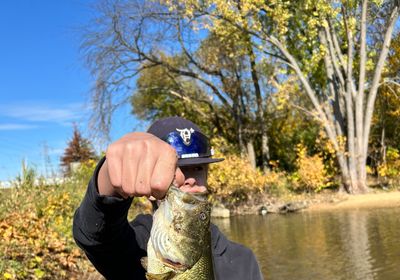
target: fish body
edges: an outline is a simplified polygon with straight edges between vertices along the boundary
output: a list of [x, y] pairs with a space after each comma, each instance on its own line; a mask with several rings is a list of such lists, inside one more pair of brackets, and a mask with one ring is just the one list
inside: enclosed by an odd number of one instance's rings
[[172, 186], [167, 193], [166, 197], [161, 203], [159, 207], [153, 215], [153, 223], [147, 248], [147, 260], [141, 260], [147, 271], [146, 276], [150, 280], [165, 280], [169, 279], [180, 280], [214, 280], [211, 246], [210, 219], [211, 206], [207, 199], [207, 195], [203, 193], [186, 193]]

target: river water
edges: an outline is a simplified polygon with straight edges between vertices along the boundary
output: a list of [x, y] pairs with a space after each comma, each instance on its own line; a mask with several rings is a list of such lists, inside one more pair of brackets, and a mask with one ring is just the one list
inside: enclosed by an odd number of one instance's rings
[[362, 209], [296, 213], [295, 214], [279, 215], [274, 214], [263, 216], [236, 216], [229, 219], [218, 219], [212, 220], [230, 240], [243, 244], [252, 249], [258, 260], [265, 279], [279, 280], [326, 279], [361, 280], [380, 279], [385, 280], [400, 279], [400, 208], [387, 208], [385, 209]]

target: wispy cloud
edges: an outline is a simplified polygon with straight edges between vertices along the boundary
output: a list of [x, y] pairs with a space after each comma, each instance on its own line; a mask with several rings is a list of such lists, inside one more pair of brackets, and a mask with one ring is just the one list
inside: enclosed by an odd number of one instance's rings
[[22, 124], [8, 123], [4, 123], [6, 124], [0, 124], [0, 131], [15, 130], [22, 130], [33, 129], [37, 127], [36, 125]]
[[36, 104], [20, 104], [4, 105], [0, 105], [0, 115], [10, 118], [30, 122], [48, 122], [64, 124], [69, 122], [78, 121], [81, 119], [85, 111], [85, 109], [83, 105], [79, 103], [67, 104], [62, 105], [40, 104], [34, 103]]

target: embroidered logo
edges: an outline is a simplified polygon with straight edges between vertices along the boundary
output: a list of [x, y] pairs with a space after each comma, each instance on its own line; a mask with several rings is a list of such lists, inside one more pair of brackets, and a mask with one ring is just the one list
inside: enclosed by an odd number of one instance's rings
[[182, 138], [185, 145], [190, 145], [191, 143], [191, 136], [194, 131], [194, 129], [192, 128], [188, 129], [186, 128], [184, 129], [176, 129], [180, 134], [181, 138]]

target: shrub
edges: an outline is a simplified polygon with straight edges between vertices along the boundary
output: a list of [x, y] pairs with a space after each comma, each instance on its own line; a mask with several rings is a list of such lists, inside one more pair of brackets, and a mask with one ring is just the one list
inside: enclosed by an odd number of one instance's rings
[[73, 240], [71, 231], [73, 213], [82, 198], [86, 185], [76, 185], [72, 180], [53, 185], [47, 185], [42, 182], [30, 187], [23, 185], [9, 189], [0, 202], [0, 236], [2, 241], [0, 245], [0, 279], [72, 279], [74, 275], [82, 274], [87, 271], [93, 270], [83, 253], [78, 249]]
[[275, 194], [280, 194], [285, 191], [287, 183], [284, 173], [280, 172], [269, 172], [265, 174], [258, 169], [253, 169], [250, 163], [246, 158], [242, 158], [238, 155], [234, 153], [234, 148], [221, 138], [213, 139], [213, 146], [218, 148], [214, 157], [225, 157], [225, 162], [210, 165], [210, 169], [208, 183], [212, 193], [212, 199], [223, 202], [227, 204], [244, 202], [245, 201], [254, 194], [260, 193], [264, 191], [269, 191]]
[[98, 162], [94, 159], [90, 159], [81, 163], [77, 169], [70, 173], [70, 176], [67, 178], [71, 181], [75, 183], [73, 184], [80, 185], [87, 185], [90, 179], [91, 178], [96, 167]]
[[386, 161], [377, 167], [378, 175], [385, 180], [387, 180], [389, 184], [398, 184], [399, 179], [398, 178], [400, 174], [400, 155], [399, 150], [396, 149], [391, 147], [388, 147], [386, 154]]
[[316, 154], [311, 156], [307, 154], [307, 149], [304, 145], [300, 144], [297, 147], [297, 158], [296, 162], [297, 170], [292, 176], [293, 184], [293, 189], [298, 190], [315, 191], [317, 192], [329, 186], [329, 177], [326, 170], [324, 165], [323, 158], [320, 154]]
[[208, 182], [215, 199], [227, 199], [231, 202], [245, 200], [248, 192], [259, 192], [263, 190], [265, 185], [265, 180], [261, 171], [253, 169], [250, 164], [246, 159], [243, 159], [236, 155], [226, 155], [224, 163], [211, 165]]

